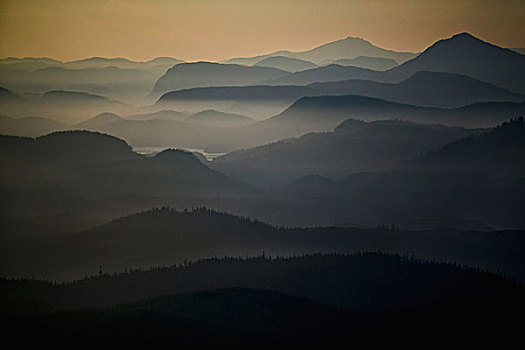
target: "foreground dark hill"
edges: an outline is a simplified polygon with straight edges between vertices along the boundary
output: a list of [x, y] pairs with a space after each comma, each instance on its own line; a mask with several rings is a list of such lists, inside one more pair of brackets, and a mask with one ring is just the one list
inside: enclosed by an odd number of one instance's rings
[[487, 295], [500, 291], [508, 291], [510, 296], [517, 292], [523, 292], [523, 287], [513, 281], [505, 280], [497, 275], [457, 266], [380, 253], [360, 253], [351, 255], [331, 254], [318, 254], [289, 258], [279, 258], [269, 259], [261, 256], [253, 258], [218, 258], [201, 260], [176, 267], [156, 268], [146, 271], [134, 270], [128, 273], [93, 277], [59, 285], [44, 282], [1, 279], [3, 309], [7, 312], [44, 312], [92, 307], [103, 307], [152, 297], [220, 288], [244, 287], [275, 291], [311, 300], [331, 307], [367, 311], [391, 310], [414, 307], [429, 306], [443, 298], [459, 295]]
[[308, 134], [294, 139], [287, 139], [266, 145], [245, 150], [236, 151], [215, 159], [211, 166], [233, 177], [252, 183], [288, 182], [300, 177], [312, 174], [331, 177], [342, 177], [354, 172], [386, 170], [396, 167], [400, 162], [409, 160], [421, 154], [471, 134], [477, 131], [461, 128], [454, 128], [436, 125], [426, 125], [396, 120], [367, 122], [350, 119], [338, 126], [333, 132]]
[[[262, 253], [285, 256], [319, 252], [334, 252], [381, 251], [406, 254], [442, 261], [457, 262], [494, 271], [503, 271], [513, 276], [524, 278], [525, 270], [521, 256], [525, 250], [525, 242], [521, 231], [471, 232], [448, 229], [417, 231], [382, 229], [362, 229], [333, 227], [309, 229], [279, 229], [260, 222], [205, 209], [180, 212], [164, 208], [127, 216], [100, 226], [74, 234], [69, 233], [37, 237], [8, 236], [6, 231], [1, 245], [2, 255], [1, 276], [35, 277], [56, 280], [69, 280], [97, 273], [100, 266], [107, 272], [123, 271], [128, 268], [167, 266], [189, 260], [219, 256], [254, 256]], [[306, 205], [301, 208], [303, 215], [312, 215]], [[288, 204], [284, 212], [289, 215], [294, 208]], [[331, 210], [331, 203], [327, 202], [325, 206]]]
[[[501, 343], [502, 337], [509, 341], [516, 341], [520, 333], [519, 325], [513, 321], [519, 317], [524, 308], [522, 300], [523, 288], [509, 284], [500, 283], [489, 291], [481, 291], [443, 299], [429, 306], [415, 309], [384, 312], [359, 312], [330, 308], [310, 300], [272, 291], [243, 288], [229, 288], [208, 290], [160, 297], [116, 306], [104, 309], [86, 309], [34, 315], [20, 315], [3, 317], [10, 322], [4, 329], [14, 336], [21, 336], [30, 332], [40, 342], [55, 341], [57, 337], [73, 340], [115, 342], [125, 344], [138, 341], [159, 342], [170, 341], [171, 345], [218, 349], [235, 347], [301, 349], [317, 346], [337, 346], [344, 342], [359, 344], [369, 343], [371, 337], [382, 336], [373, 343], [390, 346], [394, 343], [413, 344], [424, 342], [433, 336], [437, 330], [443, 333], [436, 343], [443, 344], [458, 340], [476, 343], [471, 334], [484, 332], [483, 342], [494, 341]], [[408, 328], [413, 333], [408, 340], [403, 334]]]
[[[395, 222], [402, 218], [451, 218], [460, 219], [475, 218], [483, 222], [497, 226], [520, 227], [524, 225], [522, 212], [525, 207], [525, 190], [524, 186], [525, 168], [521, 159], [525, 148], [525, 131], [523, 118], [518, 118], [482, 135], [473, 136], [451, 143], [412, 162], [407, 162], [403, 168], [388, 172], [373, 172], [351, 175], [343, 179], [336, 181], [305, 178], [292, 184], [288, 188], [292, 197], [299, 198], [302, 203], [324, 202], [333, 204], [323, 212], [325, 216], [351, 215], [350, 221], [382, 218], [387, 222]], [[312, 207], [310, 215], [315, 215], [315, 211]]]
[[[352, 314], [323, 306], [306, 299], [295, 297], [281, 293], [244, 288], [228, 288], [161, 297], [118, 306], [102, 310], [81, 310], [14, 318], [8, 329], [12, 335], [29, 331], [43, 342], [59, 337], [63, 339], [76, 339], [81, 338], [85, 341], [103, 340], [107, 342], [118, 341], [121, 345], [133, 341], [146, 341], [156, 343], [168, 341], [175, 346], [193, 346], [218, 349], [236, 347], [265, 348], [269, 346], [273, 348], [305, 346], [307, 341], [317, 343], [320, 337], [341, 337], [350, 325], [357, 326], [362, 317], [358, 317], [355, 322], [348, 316]], [[313, 337], [306, 335], [305, 330], [315, 330], [317, 334]]]
[[[472, 334], [484, 333], [483, 342], [492, 341], [500, 343], [502, 338], [509, 342], [518, 341], [520, 332], [519, 325], [511, 320], [518, 319], [523, 309], [520, 291], [509, 293], [508, 288], [504, 288], [494, 293], [456, 296], [436, 303], [430, 307], [392, 312], [355, 312], [330, 308], [305, 299], [280, 293], [244, 288], [226, 288], [155, 298], [105, 309], [81, 310], [10, 318], [6, 331], [13, 336], [21, 337], [29, 331], [40, 343], [53, 342], [57, 338], [71, 340], [117, 342], [121, 345], [139, 341], [147, 341], [151, 344], [169, 341], [171, 345], [215, 349], [229, 349], [238, 347], [288, 349], [299, 349], [328, 346], [336, 347], [342, 343], [367, 344], [372, 337], [382, 336], [373, 344], [389, 346], [396, 343], [419, 344], [434, 336], [437, 329], [444, 334], [433, 344], [447, 344], [453, 341], [467, 341], [472, 344], [479, 343], [478, 339], [472, 339]], [[403, 334], [408, 328], [413, 333], [408, 340]]]
[[168, 91], [180, 90], [195, 87], [224, 86], [255, 85], [263, 81], [280, 77], [289, 73], [275, 68], [263, 67], [249, 67], [231, 64], [222, 64], [206, 62], [198, 62], [196, 63], [185, 63], [177, 65], [170, 69], [161, 77], [157, 81], [152, 91], [152, 95], [159, 96]]

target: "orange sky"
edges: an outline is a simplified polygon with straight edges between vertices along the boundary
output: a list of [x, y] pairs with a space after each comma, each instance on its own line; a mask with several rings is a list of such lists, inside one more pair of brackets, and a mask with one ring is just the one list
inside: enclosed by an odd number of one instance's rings
[[309, 49], [317, 45], [349, 36], [362, 37], [381, 47], [395, 50], [420, 51], [437, 40], [459, 32], [468, 31], [483, 39], [504, 47], [525, 47], [525, 0], [398, 0], [170, 0], [0, 0], [0, 57], [46, 56], [64, 60], [78, 59], [92, 56], [121, 57], [143, 60], [159, 56], [170, 56], [188, 60], [218, 60], [230, 57], [255, 55], [283, 49], [296, 51]]

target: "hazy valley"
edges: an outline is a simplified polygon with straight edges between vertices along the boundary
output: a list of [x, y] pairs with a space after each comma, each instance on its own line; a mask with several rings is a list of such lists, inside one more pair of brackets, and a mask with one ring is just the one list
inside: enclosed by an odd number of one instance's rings
[[131, 339], [177, 340], [184, 345], [214, 345], [240, 347], [250, 344], [260, 348], [334, 344], [351, 339], [360, 342], [375, 334], [395, 337], [412, 328], [417, 339], [434, 336], [438, 328], [449, 335], [462, 333], [457, 329], [517, 333], [518, 324], [510, 320], [524, 312], [525, 252], [525, 58], [522, 48], [503, 48], [463, 32], [433, 43], [419, 53], [384, 49], [364, 39], [349, 37], [302, 51], [281, 50], [258, 56], [187, 62], [170, 56], [145, 60], [97, 57], [65, 61], [44, 57], [0, 58], [0, 260], [0, 300], [3, 320], [9, 320], [11, 332], [31, 332], [44, 338]]

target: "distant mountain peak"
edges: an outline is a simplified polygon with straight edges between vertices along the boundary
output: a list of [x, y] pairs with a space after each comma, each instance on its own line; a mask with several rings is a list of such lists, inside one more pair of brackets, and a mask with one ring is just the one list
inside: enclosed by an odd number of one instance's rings
[[461, 33], [456, 34], [451, 37], [452, 39], [455, 38], [463, 38], [474, 39], [480, 41], [482, 41], [471, 34], [467, 32], [463, 32]]
[[468, 52], [469, 48], [482, 47], [509, 51], [511, 51], [490, 43], [478, 38], [467, 32], [461, 32], [463, 33], [456, 34], [449, 38], [443, 39], [438, 41], [426, 49], [422, 54], [436, 50], [436, 48], [442, 48], [464, 50], [464, 54], [476, 54], [471, 52]]

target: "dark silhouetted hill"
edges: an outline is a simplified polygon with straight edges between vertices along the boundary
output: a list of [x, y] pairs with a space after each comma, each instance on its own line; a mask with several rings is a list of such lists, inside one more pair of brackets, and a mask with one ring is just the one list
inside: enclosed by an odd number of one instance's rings
[[430, 306], [437, 301], [460, 295], [487, 295], [504, 291], [513, 297], [523, 292], [523, 286], [513, 281], [505, 280], [497, 275], [449, 264], [433, 262], [381, 253], [358, 253], [353, 255], [331, 254], [318, 254], [287, 258], [217, 258], [201, 260], [178, 267], [156, 268], [146, 271], [135, 270], [131, 272], [114, 275], [104, 275], [55, 286], [49, 283], [15, 280], [1, 280], [3, 309], [21, 312], [44, 312], [109, 306], [147, 298], [221, 288], [245, 287], [278, 292], [302, 298], [307, 298], [323, 305], [350, 310], [373, 311], [383, 311]]
[[177, 65], [170, 69], [161, 77], [156, 82], [152, 92], [153, 95], [159, 96], [166, 92], [191, 88], [196, 87], [223, 86], [255, 85], [263, 81], [280, 77], [290, 73], [275, 68], [259, 67], [249, 67], [231, 64], [222, 64], [206, 62], [198, 62], [196, 63], [185, 63]]
[[[502, 271], [523, 279], [525, 269], [521, 255], [525, 249], [524, 238], [521, 231], [468, 232], [451, 229], [412, 231], [385, 229], [361, 229], [336, 227], [295, 229], [276, 228], [260, 222], [205, 209], [179, 212], [163, 208], [121, 218], [78, 233], [56, 234], [52, 236], [12, 237], [2, 246], [3, 263], [1, 268], [2, 276], [36, 277], [54, 280], [68, 280], [97, 273], [101, 264], [106, 272], [123, 271], [127, 268], [173, 265], [188, 260], [221, 256], [254, 256], [262, 253], [285, 256], [321, 252], [381, 251], [406, 254], [442, 261], [457, 262], [494, 271]], [[321, 215], [325, 209], [318, 207], [319, 201], [300, 206], [301, 214], [311, 216]], [[211, 193], [209, 182], [204, 181], [204, 176], [195, 169], [191, 172], [198, 177], [193, 184]], [[311, 195], [315, 194], [322, 199], [323, 192], [315, 193], [320, 185], [331, 185], [322, 181], [308, 181]], [[348, 189], [341, 187], [344, 183], [332, 182], [334, 189], [344, 193]], [[165, 196], [177, 184], [163, 185]], [[324, 207], [334, 211], [332, 202], [324, 202]], [[180, 187], [184, 184], [183, 174], [177, 177]], [[284, 210], [289, 212], [293, 207], [289, 205]], [[128, 178], [124, 177], [119, 181], [128, 182]], [[318, 212], [312, 212], [311, 206], [315, 207]], [[228, 185], [223, 179], [222, 187]], [[47, 203], [53, 203], [50, 198]]]
[[461, 33], [435, 43], [415, 58], [389, 71], [386, 75], [391, 79], [402, 80], [419, 71], [426, 71], [445, 72], [466, 75], [518, 93], [525, 94], [525, 57], [511, 50], [502, 48], [483, 41], [467, 33]]
[[233, 177], [252, 183], [288, 182], [300, 177], [312, 174], [333, 177], [342, 177], [353, 172], [392, 169], [402, 161], [411, 159], [427, 151], [431, 150], [475, 132], [464, 128], [452, 128], [443, 126], [418, 124], [394, 120], [367, 123], [354, 120], [346, 120], [331, 133], [314, 133], [305, 135], [295, 139], [288, 139], [267, 145], [240, 151], [236, 151], [216, 159], [211, 165], [215, 168]]
[[[350, 175], [340, 180], [311, 183], [297, 182], [288, 188], [290, 197], [306, 205], [313, 202], [330, 203], [323, 215], [346, 216], [349, 222], [364, 221], [366, 217], [378, 219], [393, 223], [422, 219], [469, 220], [475, 219], [495, 227], [522, 227], [524, 223], [521, 213], [525, 203], [523, 183], [525, 171], [520, 158], [525, 146], [523, 142], [523, 119], [518, 119], [501, 126], [486, 134], [480, 134], [461, 139], [422, 155], [412, 162], [405, 163], [400, 169], [384, 172], [366, 172]], [[304, 209], [311, 215], [315, 215], [315, 209]]]
[[525, 163], [518, 161], [520, 154], [525, 151], [525, 125], [524, 118], [520, 117], [506, 122], [486, 133], [481, 133], [460, 139], [434, 151], [427, 153], [421, 158], [410, 163], [415, 166], [427, 166], [439, 168], [464, 169], [482, 169], [486, 172], [492, 172], [503, 175], [517, 173], [525, 176]]
[[[110, 162], [121, 160], [138, 158], [138, 155], [132, 152], [131, 148], [125, 141], [117, 139], [108, 135], [84, 131], [65, 131], [63, 132], [57, 132], [36, 138], [27, 138], [3, 136], [1, 138], [3, 152], [3, 160], [19, 163], [25, 167], [39, 166], [50, 167], [56, 166], [63, 167], [75, 166], [79, 164], [87, 164]], [[11, 168], [4, 163], [2, 168], [7, 169]], [[32, 175], [28, 174], [19, 173], [18, 176]]]

